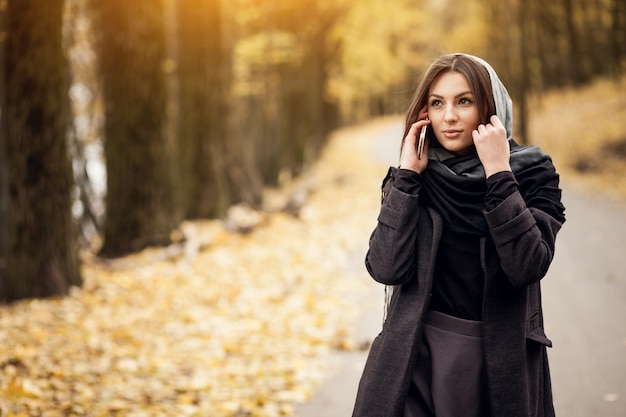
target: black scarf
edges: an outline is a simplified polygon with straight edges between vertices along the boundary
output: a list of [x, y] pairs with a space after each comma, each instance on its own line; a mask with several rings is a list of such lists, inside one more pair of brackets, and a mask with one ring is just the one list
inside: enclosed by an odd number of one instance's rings
[[[445, 158], [429, 159], [428, 167], [422, 174], [422, 183], [424, 190], [424, 202], [433, 207], [441, 214], [446, 225], [453, 231], [483, 236], [488, 233], [486, 221], [483, 214], [485, 207], [486, 185], [484, 169], [476, 153], [466, 156], [452, 156]], [[519, 146], [511, 139], [511, 153], [510, 164], [526, 204], [545, 212], [559, 221], [564, 222], [564, 207], [561, 203], [561, 191], [559, 187], [559, 177], [555, 170], [550, 157], [535, 146]]]

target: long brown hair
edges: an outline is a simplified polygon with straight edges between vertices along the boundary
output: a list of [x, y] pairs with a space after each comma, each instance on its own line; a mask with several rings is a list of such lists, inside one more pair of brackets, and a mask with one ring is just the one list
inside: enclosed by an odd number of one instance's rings
[[[489, 73], [483, 65], [468, 55], [460, 54], [449, 54], [436, 59], [427, 70], [413, 96], [405, 118], [405, 127], [402, 142], [403, 142], [412, 124], [418, 120], [418, 115], [421, 109], [427, 105], [429, 91], [432, 84], [439, 75], [448, 72], [458, 72], [464, 75], [468, 82], [477, 104], [482, 123], [488, 123], [491, 116], [496, 114], [496, 108]], [[441, 146], [436, 139], [431, 128], [428, 132], [430, 142], [430, 146], [437, 147]]]

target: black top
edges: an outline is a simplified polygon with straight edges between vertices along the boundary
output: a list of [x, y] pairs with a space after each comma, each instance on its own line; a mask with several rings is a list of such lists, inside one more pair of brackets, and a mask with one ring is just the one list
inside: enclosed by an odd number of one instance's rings
[[[480, 236], [473, 234], [454, 231], [444, 225], [437, 256], [430, 308], [452, 316], [470, 320], [482, 320], [482, 304], [484, 285], [484, 273], [480, 260]], [[518, 189], [518, 184], [513, 173], [506, 171], [491, 175], [486, 181], [485, 210], [488, 212], [494, 209], [509, 196]], [[400, 169], [397, 174], [394, 186], [404, 193], [415, 195], [419, 193], [421, 187], [420, 174], [410, 170]]]

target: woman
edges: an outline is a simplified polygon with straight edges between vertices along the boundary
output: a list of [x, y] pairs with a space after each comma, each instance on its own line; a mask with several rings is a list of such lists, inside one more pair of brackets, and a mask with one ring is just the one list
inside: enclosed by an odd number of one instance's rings
[[[543, 331], [540, 284], [553, 258], [556, 234], [565, 221], [558, 176], [549, 157], [536, 147], [518, 146], [512, 139], [512, 102], [492, 67], [480, 58], [463, 54], [450, 54], [437, 59], [429, 68], [415, 94], [407, 114], [399, 168], [391, 168], [383, 184], [383, 202], [366, 258], [366, 267], [375, 280], [386, 285], [391, 294], [382, 331], [373, 342], [359, 386], [353, 417], [478, 416], [509, 417], [554, 416], [546, 347], [552, 344]], [[425, 125], [427, 132], [423, 156], [417, 153], [418, 136]]]

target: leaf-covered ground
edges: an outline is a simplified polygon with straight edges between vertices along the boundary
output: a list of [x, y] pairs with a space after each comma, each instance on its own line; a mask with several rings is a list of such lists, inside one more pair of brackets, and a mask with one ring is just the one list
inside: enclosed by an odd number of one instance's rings
[[[66, 298], [24, 301], [0, 308], [0, 416], [293, 416], [293, 405], [307, 400], [328, 371], [326, 353], [331, 349], [353, 349], [356, 345], [350, 326], [359, 309], [354, 300], [365, 290], [366, 280], [346, 272], [357, 251], [362, 251], [374, 224], [378, 203], [378, 188], [385, 169], [370, 162], [371, 144], [382, 128], [389, 127], [388, 119], [341, 131], [332, 137], [321, 159], [298, 187], [310, 191], [299, 217], [281, 213], [252, 213], [259, 225], [247, 234], [231, 232], [221, 221], [185, 223], [186, 245], [164, 249], [150, 249], [139, 254], [109, 262], [90, 259], [83, 266], [85, 285]], [[267, 194], [269, 204], [282, 193]]]

